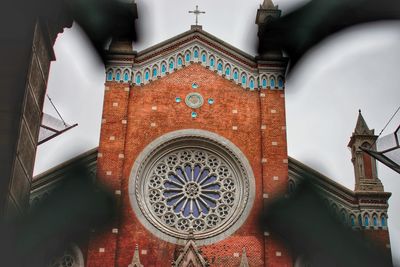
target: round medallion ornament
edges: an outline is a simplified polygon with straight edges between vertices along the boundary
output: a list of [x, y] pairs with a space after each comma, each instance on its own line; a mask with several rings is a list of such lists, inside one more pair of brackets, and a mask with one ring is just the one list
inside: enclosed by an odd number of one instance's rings
[[223, 239], [231, 234], [241, 226], [249, 214], [254, 198], [254, 176], [247, 160], [238, 148], [229, 141], [215, 134], [206, 131], [196, 130], [182, 130], [167, 134], [157, 139], [147, 146], [139, 156], [134, 165], [130, 176], [129, 187], [130, 200], [137, 217], [146, 228], [157, 236], [167, 241], [182, 245], [192, 231], [198, 245], [210, 244]]
[[191, 93], [187, 95], [185, 101], [186, 105], [190, 107], [191, 108], [195, 108], [193, 109], [199, 108], [203, 105], [204, 101], [204, 100], [201, 94], [197, 93]]

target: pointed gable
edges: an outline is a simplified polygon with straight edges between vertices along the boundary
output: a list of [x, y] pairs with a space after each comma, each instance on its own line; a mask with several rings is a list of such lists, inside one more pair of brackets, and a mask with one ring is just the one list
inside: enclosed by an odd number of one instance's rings
[[[287, 58], [277, 58], [267, 61], [262, 61], [225, 42], [203, 30], [201, 26], [193, 26], [190, 30], [144, 50], [135, 53], [133, 58], [127, 54], [125, 58], [119, 54], [117, 55], [111, 55], [106, 68], [107, 77], [107, 81], [114, 81], [126, 83], [131, 83], [136, 86], [142, 86], [164, 77], [176, 71], [186, 67], [192, 64], [198, 64], [216, 73], [222, 77], [235, 83], [245, 89], [252, 90], [265, 89], [269, 87], [272, 89], [284, 89], [284, 78], [287, 62]], [[129, 79], [121, 79], [117, 73], [124, 73], [123, 77], [127, 77]]]
[[177, 259], [173, 262], [172, 266], [175, 267], [205, 267], [209, 266], [206, 260], [202, 257], [200, 249], [197, 246], [193, 239], [193, 234], [190, 234], [189, 240], [187, 242], [185, 246], [180, 254]]
[[139, 255], [139, 251], [137, 243], [136, 245], [133, 257], [132, 262], [128, 267], [143, 267], [143, 266], [140, 261]]
[[247, 256], [245, 248], [243, 248], [242, 253], [241, 261], [239, 267], [249, 267], [249, 265]]
[[272, 1], [273, 0], [264, 0], [264, 1], [261, 7], [264, 9], [278, 9], [278, 6], [275, 6]]
[[359, 110], [359, 113], [356, 125], [354, 132], [355, 135], [374, 135], [374, 130], [370, 130], [365, 121], [362, 115], [361, 110]]

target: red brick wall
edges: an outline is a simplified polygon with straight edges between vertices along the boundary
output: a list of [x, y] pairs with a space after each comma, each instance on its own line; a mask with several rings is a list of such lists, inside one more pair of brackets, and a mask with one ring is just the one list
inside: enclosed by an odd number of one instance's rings
[[[290, 255], [270, 236], [264, 236], [264, 232], [258, 224], [263, 207], [263, 194], [268, 193], [268, 200], [286, 187], [288, 174], [287, 167], [287, 153], [285, 119], [283, 91], [264, 90], [260, 93], [247, 91], [198, 64], [193, 64], [187, 67], [142, 87], [132, 87], [128, 95], [124, 84], [113, 82], [107, 83], [103, 114], [105, 121], [102, 125], [98, 164], [98, 175], [114, 190], [121, 190], [119, 213], [119, 220], [112, 226], [118, 229], [118, 234], [112, 233], [112, 229], [106, 230], [104, 234], [91, 240], [88, 258], [88, 266], [128, 266], [132, 259], [136, 243], [141, 251], [146, 250], [145, 254], [140, 254], [141, 261], [144, 266], [170, 266], [177, 246], [159, 239], [146, 230], [137, 219], [131, 207], [128, 192], [129, 175], [134, 162], [141, 151], [156, 138], [172, 131], [183, 129], [202, 129], [216, 133], [230, 140], [243, 152], [249, 161], [255, 177], [256, 195], [251, 213], [241, 228], [228, 238], [212, 245], [201, 247], [211, 266], [238, 266], [243, 246], [245, 247], [251, 266], [291, 266]], [[187, 94], [195, 91], [201, 93], [205, 100], [205, 104], [197, 110], [198, 118], [191, 119], [192, 109], [186, 106], [184, 100]], [[213, 98], [215, 102], [212, 106], [207, 104], [207, 98]], [[192, 82], [196, 82], [201, 86], [197, 89], [191, 88]], [[183, 98], [181, 103], [174, 102], [176, 97]], [[121, 120], [127, 120], [127, 124], [123, 124]], [[104, 248], [104, 252], [99, 252], [99, 248]]]
[[364, 236], [369, 239], [373, 241], [385, 254], [386, 252], [386, 256], [391, 259], [390, 239], [389, 235], [389, 231], [387, 230], [379, 229], [381, 230], [369, 229], [364, 229], [363, 232]]

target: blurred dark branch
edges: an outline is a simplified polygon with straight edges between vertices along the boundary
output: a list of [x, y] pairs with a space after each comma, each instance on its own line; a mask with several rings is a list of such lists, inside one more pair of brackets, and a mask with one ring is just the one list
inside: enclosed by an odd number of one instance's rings
[[295, 254], [305, 257], [311, 266], [342, 266], [356, 267], [377, 266], [392, 266], [390, 254], [386, 253], [376, 245], [376, 240], [369, 240], [363, 235], [361, 230], [353, 230], [349, 227], [343, 224], [329, 207], [324, 204], [323, 192], [307, 180], [302, 184], [300, 184], [297, 190], [288, 198], [283, 197], [270, 205], [266, 211], [262, 223], [266, 231], [270, 232], [274, 235], [278, 235]]
[[353, 0], [349, 1], [345, 0], [312, 0], [311, 2], [279, 19], [273, 20], [265, 25], [260, 33], [259, 54], [263, 54], [267, 51], [272, 50], [281, 49], [287, 53], [291, 60], [291, 69], [295, 66], [299, 59], [313, 47], [329, 36], [347, 28], [358, 24], [378, 21], [383, 20], [396, 20], [400, 19], [400, 2], [395, 0]]
[[11, 222], [4, 222], [0, 229], [1, 233], [0, 246], [0, 257], [4, 266], [18, 266], [29, 262], [29, 266], [42, 266], [50, 261], [50, 259], [60, 254], [72, 243], [78, 243], [87, 237], [89, 231], [94, 228], [101, 229], [109, 225], [114, 217], [115, 213], [115, 202], [111, 193], [109, 193], [102, 187], [93, 183], [88, 169], [79, 166], [71, 170], [61, 185], [50, 194], [46, 201], [35, 207], [26, 215]]

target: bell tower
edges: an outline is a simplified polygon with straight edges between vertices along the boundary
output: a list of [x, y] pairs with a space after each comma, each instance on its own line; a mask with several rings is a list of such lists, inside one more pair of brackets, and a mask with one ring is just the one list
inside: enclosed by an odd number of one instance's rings
[[264, 0], [263, 5], [262, 3], [257, 11], [256, 20], [255, 22], [258, 26], [259, 50], [260, 54], [258, 57], [265, 60], [265, 59], [282, 58], [282, 52], [279, 46], [274, 46], [274, 41], [269, 35], [265, 33], [265, 28], [268, 24], [277, 19], [281, 17], [281, 11], [278, 6], [273, 4], [272, 0]]
[[352, 156], [352, 162], [354, 166], [355, 178], [355, 191], [376, 191], [383, 192], [383, 186], [377, 175], [376, 160], [368, 155], [368, 154], [362, 151], [361, 147], [364, 147], [376, 149], [375, 144], [377, 137], [374, 133], [374, 129], [369, 129], [361, 113], [360, 109], [357, 121], [356, 126], [349, 142], [348, 146], [351, 150]]

